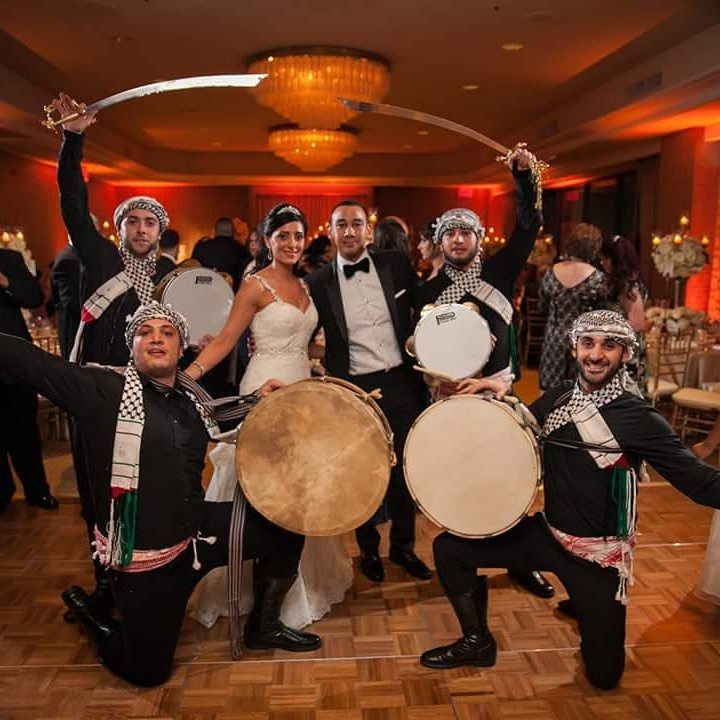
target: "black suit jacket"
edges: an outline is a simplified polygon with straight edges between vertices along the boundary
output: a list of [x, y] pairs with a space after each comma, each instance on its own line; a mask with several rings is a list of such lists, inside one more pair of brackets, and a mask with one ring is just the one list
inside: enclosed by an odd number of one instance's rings
[[177, 265], [171, 258], [166, 255], [161, 255], [157, 258], [156, 267], [156, 274], [154, 279], [155, 283], [159, 283], [164, 277], [175, 269]]
[[30, 335], [20, 308], [34, 308], [40, 306], [44, 299], [38, 282], [28, 269], [20, 252], [7, 249], [0, 249], [0, 271], [9, 279], [9, 288], [0, 290], [0, 332], [30, 340]]
[[251, 259], [249, 251], [242, 245], [230, 237], [219, 236], [197, 243], [193, 250], [192, 257], [197, 260], [205, 267], [230, 274], [233, 279], [233, 289], [237, 291], [245, 268]]
[[79, 256], [72, 245], [67, 245], [55, 258], [51, 275], [51, 283], [58, 314], [58, 334], [62, 357], [68, 359], [80, 321], [81, 305], [81, 265]]
[[[329, 374], [346, 379], [351, 379], [349, 372], [349, 355], [348, 332], [339, 283], [337, 261], [332, 261], [305, 278], [319, 315], [319, 321], [325, 333], [325, 365]], [[407, 363], [411, 364], [412, 360], [405, 352], [405, 342], [414, 329], [413, 316], [414, 296], [417, 279], [408, 258], [400, 251], [387, 251], [375, 252], [371, 250], [369, 254], [377, 270], [393, 323], [400, 352]]]
[[[42, 291], [37, 280], [28, 270], [21, 253], [7, 249], [0, 249], [0, 272], [7, 276], [9, 283], [8, 289], [0, 289], [0, 332], [15, 336], [30, 341], [30, 334], [20, 308], [34, 308], [40, 306], [43, 301]], [[0, 371], [0, 383], [16, 382], [15, 378], [9, 377]]]

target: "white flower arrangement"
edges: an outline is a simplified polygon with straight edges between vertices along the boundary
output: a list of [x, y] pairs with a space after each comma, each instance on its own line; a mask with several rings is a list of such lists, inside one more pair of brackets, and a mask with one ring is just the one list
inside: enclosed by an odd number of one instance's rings
[[680, 242], [676, 242], [680, 235], [668, 234], [655, 241], [652, 252], [652, 257], [657, 271], [662, 275], [669, 278], [687, 278], [701, 270], [704, 265], [709, 261], [704, 248], [700, 242], [694, 238], [686, 236], [681, 238]]
[[691, 328], [700, 328], [707, 322], [707, 316], [704, 312], [698, 311], [687, 307], [681, 306], [674, 308], [669, 308], [651, 307], [647, 309], [645, 315], [647, 320], [655, 327], [660, 328], [664, 327], [670, 334], [677, 334]]

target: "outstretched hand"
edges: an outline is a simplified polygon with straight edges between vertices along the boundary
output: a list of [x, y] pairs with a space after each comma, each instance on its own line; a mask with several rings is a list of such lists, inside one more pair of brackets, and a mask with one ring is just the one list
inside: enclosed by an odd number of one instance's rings
[[59, 115], [59, 117], [64, 117], [73, 113], [78, 112], [83, 113], [76, 119], [63, 124], [62, 127], [67, 130], [78, 133], [83, 133], [92, 124], [96, 122], [96, 112], [84, 113], [86, 106], [84, 103], [78, 103], [72, 98], [65, 93], [61, 92], [58, 97], [53, 100], [50, 105]]
[[483, 378], [467, 378], [455, 384], [443, 382], [440, 387], [440, 392], [444, 395], [472, 395], [487, 390], [491, 391], [496, 399], [501, 400], [507, 394], [509, 387], [505, 382]]
[[258, 390], [258, 394], [262, 397], [266, 397], [273, 392], [285, 386], [285, 383], [278, 379], [272, 378], [264, 383]]

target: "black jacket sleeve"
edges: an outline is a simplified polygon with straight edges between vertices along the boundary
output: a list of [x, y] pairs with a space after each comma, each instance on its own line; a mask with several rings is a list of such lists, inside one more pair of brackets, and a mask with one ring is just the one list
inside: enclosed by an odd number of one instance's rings
[[487, 260], [483, 266], [483, 278], [502, 292], [507, 298], [512, 299], [515, 284], [527, 261], [542, 223], [541, 211], [535, 209], [536, 189], [529, 170], [524, 171], [513, 171], [516, 187], [516, 225], [505, 247]]
[[111, 399], [113, 386], [117, 386], [122, 380], [121, 376], [112, 377], [113, 371], [99, 368], [86, 368], [70, 363], [55, 355], [50, 354], [23, 339], [0, 333], [0, 373], [5, 374], [25, 383], [71, 415], [79, 419], [89, 418], [96, 414], [101, 407]]
[[0, 268], [8, 278], [9, 286], [3, 291], [7, 300], [20, 308], [35, 308], [43, 303], [43, 295], [37, 279], [29, 271], [21, 254], [16, 251], [4, 250], [3, 262]]
[[58, 180], [62, 217], [81, 262], [87, 272], [90, 285], [89, 290], [93, 291], [117, 270], [117, 265], [121, 262], [115, 245], [96, 230], [89, 210], [87, 189], [83, 178], [81, 165], [84, 135], [64, 130], [58, 165]]
[[669, 482], [681, 492], [697, 503], [715, 508], [720, 510], [720, 471], [702, 462], [686, 448], [662, 415], [638, 398], [632, 398], [630, 409], [622, 414], [622, 419], [610, 426], [622, 449], [635, 461], [645, 460]]

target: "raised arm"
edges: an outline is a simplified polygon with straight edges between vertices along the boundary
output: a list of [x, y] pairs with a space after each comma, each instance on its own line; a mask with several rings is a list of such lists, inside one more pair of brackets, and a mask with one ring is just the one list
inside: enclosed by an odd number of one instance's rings
[[121, 379], [111, 377], [109, 371], [87, 368], [72, 364], [55, 355], [45, 352], [31, 343], [23, 339], [0, 333], [0, 373], [13, 377], [25, 383], [71, 415], [79, 419], [93, 416], [108, 398], [108, 391], [113, 382], [117, 382]]
[[42, 304], [43, 300], [42, 292], [36, 277], [31, 274], [26, 265], [22, 256], [19, 252], [11, 250], [4, 250], [5, 268], [6, 272], [2, 272], [2, 265], [0, 265], [0, 289], [11, 302], [21, 308], [35, 308]]
[[196, 380], [213, 368], [229, 354], [251, 322], [252, 318], [259, 308], [259, 303], [264, 291], [260, 283], [249, 278], [242, 282], [236, 296], [229, 316], [225, 324], [219, 333], [202, 351], [196, 359], [185, 371], [189, 376]]
[[[101, 235], [95, 227], [89, 208], [87, 189], [83, 178], [81, 164], [83, 152], [85, 129], [94, 122], [95, 114], [90, 113], [64, 125], [62, 144], [58, 161], [58, 182], [62, 216], [70, 237], [83, 265], [93, 271], [98, 262], [103, 262], [106, 258], [115, 259], [117, 251], [113, 243]], [[53, 102], [53, 106], [62, 114], [69, 114], [77, 109], [78, 104], [62, 92]]]
[[512, 171], [516, 187], [516, 224], [512, 234], [504, 247], [483, 264], [483, 278], [503, 292], [511, 300], [515, 283], [525, 266], [542, 222], [542, 213], [534, 207], [536, 198], [536, 189], [529, 169], [530, 155], [527, 151], [520, 149], [512, 165]]

